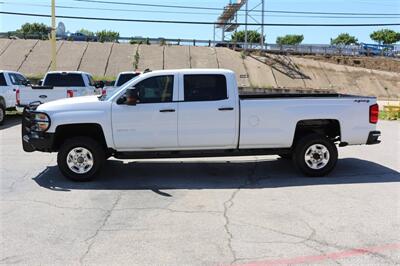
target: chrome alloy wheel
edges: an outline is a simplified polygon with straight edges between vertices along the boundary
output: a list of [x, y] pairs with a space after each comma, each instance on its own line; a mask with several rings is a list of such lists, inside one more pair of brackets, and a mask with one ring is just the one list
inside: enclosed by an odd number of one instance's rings
[[89, 172], [92, 168], [94, 164], [94, 159], [92, 154], [88, 149], [81, 147], [76, 147], [71, 150], [68, 154], [66, 159], [67, 163], [69, 169], [75, 173], [80, 174], [84, 174]]
[[330, 158], [330, 154], [329, 151], [326, 146], [325, 146], [321, 144], [314, 144], [309, 147], [306, 151], [304, 157], [306, 163], [308, 167], [309, 167], [316, 170], [324, 168], [328, 163]]

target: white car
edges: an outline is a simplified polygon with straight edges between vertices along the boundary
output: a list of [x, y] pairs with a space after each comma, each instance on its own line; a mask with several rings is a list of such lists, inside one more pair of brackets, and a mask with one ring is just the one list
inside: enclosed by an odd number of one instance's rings
[[95, 83], [91, 74], [79, 71], [51, 71], [46, 74], [42, 82], [39, 86], [31, 86], [30, 89], [17, 91], [17, 111], [22, 112], [24, 107], [33, 102], [39, 102], [44, 103], [60, 99], [67, 98], [91, 95], [101, 94]]
[[16, 94], [17, 90], [22, 91], [27, 89], [28, 81], [24, 75], [18, 72], [12, 71], [6, 71], [0, 70], [0, 124], [4, 123], [5, 117], [5, 111], [8, 109], [15, 109], [16, 105]]
[[335, 166], [338, 156], [336, 145], [341, 146], [379, 143], [380, 132], [375, 130], [378, 119], [378, 106], [374, 97], [368, 97], [334, 94], [289, 94], [239, 95], [235, 75], [232, 71], [217, 69], [188, 69], [186, 70], [164, 70], [145, 73], [127, 83], [110, 95], [99, 97], [93, 96], [65, 99], [39, 105], [33, 105], [26, 109], [23, 116], [22, 142], [25, 151], [58, 152], [57, 160], [59, 168], [64, 175], [74, 180], [88, 180], [94, 177], [104, 163], [105, 159], [111, 156], [122, 159], [232, 156], [277, 154], [285, 158], [292, 158], [298, 169], [307, 176], [320, 176], [328, 174]]

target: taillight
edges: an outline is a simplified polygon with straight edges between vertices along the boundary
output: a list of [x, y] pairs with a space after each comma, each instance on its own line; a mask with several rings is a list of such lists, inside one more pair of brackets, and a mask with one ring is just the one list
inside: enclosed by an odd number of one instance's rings
[[106, 93], [106, 89], [102, 89], [101, 93], [103, 97], [104, 96], [105, 96], [107, 92]]
[[67, 90], [67, 97], [69, 98], [74, 97], [74, 93], [73, 90]]
[[19, 105], [20, 105], [20, 89], [17, 89], [16, 92], [16, 104]]
[[375, 105], [371, 105], [369, 109], [369, 122], [372, 123], [376, 124], [378, 122], [379, 112], [379, 108], [378, 104], [373, 104]]

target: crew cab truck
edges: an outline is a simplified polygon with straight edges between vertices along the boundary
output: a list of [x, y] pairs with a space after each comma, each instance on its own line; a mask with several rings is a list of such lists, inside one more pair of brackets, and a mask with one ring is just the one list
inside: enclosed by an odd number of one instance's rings
[[95, 83], [91, 74], [79, 71], [52, 71], [47, 73], [39, 86], [31, 86], [30, 89], [17, 91], [17, 111], [22, 112], [24, 107], [30, 103], [37, 101], [43, 103], [59, 99], [73, 97], [101, 94]]
[[14, 71], [10, 71], [0, 70], [0, 125], [4, 123], [6, 116], [6, 110], [11, 110], [15, 109], [16, 105], [16, 94], [17, 90], [21, 91], [26, 89], [29, 82], [23, 74]]
[[334, 94], [321, 95], [297, 94], [239, 95], [235, 75], [232, 71], [217, 69], [190, 69], [188, 70], [164, 70], [145, 73], [127, 83], [110, 95], [99, 97], [93, 96], [65, 99], [27, 107], [23, 114], [22, 137], [23, 149], [27, 152], [37, 151], [48, 152], [58, 152], [57, 161], [60, 170], [67, 177], [73, 180], [85, 181], [95, 177], [106, 159], [111, 156], [121, 159], [262, 155], [276, 154], [286, 158], [291, 158], [298, 169], [307, 176], [322, 176], [328, 174], [335, 166], [338, 156], [336, 145], [341, 146], [379, 143], [380, 132], [375, 130], [378, 119], [378, 106], [375, 98]]

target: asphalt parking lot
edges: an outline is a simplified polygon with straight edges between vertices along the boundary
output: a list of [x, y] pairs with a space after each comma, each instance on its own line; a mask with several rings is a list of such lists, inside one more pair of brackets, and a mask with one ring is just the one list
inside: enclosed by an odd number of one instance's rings
[[400, 263], [400, 123], [384, 121], [379, 123], [383, 141], [380, 145], [347, 147], [339, 149], [340, 159], [336, 169], [330, 176], [322, 178], [304, 178], [292, 168], [291, 162], [272, 156], [171, 160], [109, 160], [97, 180], [87, 183], [75, 183], [64, 178], [56, 167], [56, 154], [24, 153], [21, 147], [19, 118], [11, 118], [0, 129], [1, 224], [0, 264], [48, 265], [218, 265], [281, 265], [292, 264], [355, 265], [395, 265]]

